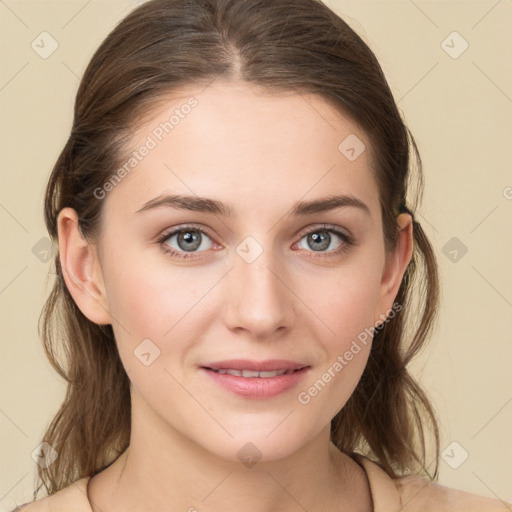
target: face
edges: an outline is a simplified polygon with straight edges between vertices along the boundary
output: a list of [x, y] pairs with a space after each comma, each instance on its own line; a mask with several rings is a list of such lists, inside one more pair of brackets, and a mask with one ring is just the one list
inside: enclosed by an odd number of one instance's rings
[[[372, 175], [370, 143], [364, 132], [316, 95], [270, 94], [248, 84], [212, 84], [203, 91], [187, 89], [173, 95], [136, 129], [128, 150], [134, 159], [96, 194], [103, 203], [102, 224], [96, 248], [93, 277], [115, 333], [121, 359], [131, 381], [133, 408], [145, 408], [147, 420], [224, 458], [235, 460], [246, 442], [256, 446], [265, 460], [289, 455], [324, 431], [352, 394], [367, 363], [371, 340], [367, 333], [390, 309], [409, 258], [386, 259], [377, 186]], [[80, 297], [77, 301], [88, 317], [99, 322]], [[328, 204], [316, 202], [340, 196], [346, 199]], [[261, 375], [242, 371], [279, 371]]]

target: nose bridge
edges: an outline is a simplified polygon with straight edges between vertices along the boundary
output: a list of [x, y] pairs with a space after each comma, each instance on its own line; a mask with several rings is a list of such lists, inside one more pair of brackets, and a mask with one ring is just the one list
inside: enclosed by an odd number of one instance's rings
[[256, 337], [270, 337], [275, 330], [289, 325], [293, 319], [293, 296], [282, 281], [286, 281], [286, 274], [283, 270], [282, 262], [271, 246], [265, 246], [253, 237], [247, 237], [237, 246], [234, 258], [234, 267], [230, 277], [229, 302], [229, 311], [227, 320], [232, 328], [244, 328], [250, 331]]

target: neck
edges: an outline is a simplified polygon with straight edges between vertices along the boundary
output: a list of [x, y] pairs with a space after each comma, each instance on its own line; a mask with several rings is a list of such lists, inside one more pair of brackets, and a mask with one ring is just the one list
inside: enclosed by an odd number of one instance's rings
[[317, 511], [371, 511], [371, 495], [364, 471], [350, 457], [336, 449], [329, 439], [330, 432], [327, 428], [292, 455], [275, 460], [261, 460], [251, 465], [220, 458], [175, 431], [160, 429], [152, 430], [149, 437], [146, 421], [142, 415], [132, 415], [131, 445], [112, 465], [94, 477], [89, 489], [92, 512], [133, 512], [143, 510], [147, 512], [169, 512], [177, 510], [192, 512], [238, 510], [249, 512], [289, 512], [298, 510]]

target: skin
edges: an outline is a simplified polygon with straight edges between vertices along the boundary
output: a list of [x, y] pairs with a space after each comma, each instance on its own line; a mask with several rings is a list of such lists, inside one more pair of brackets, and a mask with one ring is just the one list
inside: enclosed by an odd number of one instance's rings
[[[201, 511], [244, 510], [249, 512], [306, 510], [369, 511], [373, 507], [365, 473], [353, 460], [333, 447], [329, 438], [330, 421], [353, 393], [366, 364], [370, 348], [370, 342], [305, 406], [296, 397], [319, 379], [365, 328], [376, 325], [390, 310], [412, 253], [412, 222], [408, 214], [398, 216], [399, 240], [395, 253], [385, 254], [377, 184], [373, 178], [370, 142], [358, 126], [316, 95], [275, 94], [242, 82], [212, 84], [205, 89], [184, 89], [175, 93], [138, 127], [130, 143], [131, 151], [140, 147], [154, 128], [193, 95], [199, 103], [103, 200], [102, 228], [95, 242], [81, 238], [74, 210], [63, 208], [58, 219], [60, 253], [66, 283], [79, 308], [93, 323], [112, 324], [121, 359], [131, 381], [132, 430], [130, 447], [115, 463], [92, 479], [90, 490], [95, 509], [111, 512], [195, 510]], [[299, 386], [265, 401], [241, 397], [217, 386], [198, 368], [201, 364], [230, 358], [265, 359], [290, 359], [312, 366]], [[136, 213], [145, 203], [165, 193], [188, 194], [217, 199], [235, 210], [234, 217], [162, 207]], [[206, 230], [202, 244], [191, 260], [180, 260], [165, 252], [156, 241], [161, 233], [189, 223]], [[353, 206], [301, 217], [291, 217], [288, 212], [296, 201], [324, 198], [336, 194], [351, 194], [367, 204], [371, 215]], [[328, 250], [308, 242], [307, 232], [320, 230], [324, 222], [350, 232], [358, 243], [338, 255], [333, 252], [345, 243], [333, 233]], [[349, 134], [355, 134], [367, 148], [354, 162], [346, 158], [337, 147]], [[147, 367], [133, 353], [143, 339], [151, 339], [161, 354]], [[261, 245], [262, 254], [250, 264], [235, 251], [248, 235]], [[257, 447], [262, 458], [249, 468], [236, 455], [249, 442]], [[186, 254], [176, 235], [163, 243]]]

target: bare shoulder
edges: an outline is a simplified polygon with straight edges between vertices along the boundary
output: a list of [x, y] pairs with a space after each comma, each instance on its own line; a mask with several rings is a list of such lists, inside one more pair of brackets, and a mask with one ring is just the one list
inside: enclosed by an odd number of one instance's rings
[[50, 496], [45, 497], [19, 506], [10, 512], [92, 512], [86, 496], [86, 486], [88, 477], [79, 480]]
[[402, 512], [508, 512], [512, 512], [512, 504], [496, 499], [486, 497], [457, 489], [444, 486], [420, 477], [411, 475], [397, 479], [395, 482], [400, 493], [403, 505]]

